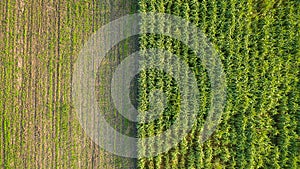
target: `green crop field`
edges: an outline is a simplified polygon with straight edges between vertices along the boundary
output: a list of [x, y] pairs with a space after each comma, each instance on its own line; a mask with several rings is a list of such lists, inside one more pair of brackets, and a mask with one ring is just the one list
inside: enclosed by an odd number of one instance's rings
[[[0, 7], [0, 168], [134, 168], [177, 168], [181, 169], [212, 168], [280, 168], [295, 169], [300, 168], [300, 72], [300, 0], [295, 0], [0, 0]], [[117, 65], [128, 55], [138, 50], [142, 51], [151, 48], [159, 48], [175, 54], [188, 65], [195, 74], [199, 93], [196, 123], [191, 130], [178, 145], [165, 152], [153, 157], [135, 159], [117, 156], [99, 147], [84, 131], [78, 120], [73, 101], [72, 88], [74, 65], [81, 49], [90, 36], [104, 25], [127, 14], [137, 13], [153, 12], [170, 14], [182, 17], [198, 27], [206, 36], [218, 53], [226, 76], [226, 101], [220, 123], [210, 137], [202, 145], [200, 133], [209, 111], [212, 97], [208, 72], [191, 48], [180, 41], [168, 36], [153, 34], [144, 34], [126, 39], [111, 49], [102, 63], [97, 75], [98, 99], [100, 111], [112, 127], [123, 134], [143, 138], [157, 135], [169, 129], [178, 116], [180, 110], [190, 111], [181, 107], [183, 100], [178, 88], [178, 84], [173, 77], [181, 77], [183, 81], [188, 81], [190, 74], [183, 72], [171, 75], [153, 69], [141, 71], [131, 92], [132, 102], [136, 102], [136, 107], [143, 112], [149, 110], [149, 98], [152, 90], [158, 89], [164, 92], [167, 100], [155, 100], [154, 110], [158, 110], [166, 104], [158, 119], [147, 123], [132, 123], [117, 112], [110, 98], [110, 78]], [[158, 140], [154, 142], [137, 142], [137, 149], [139, 154], [161, 150], [168, 143]], [[163, 56], [158, 60], [142, 55], [149, 63], [172, 69], [172, 64], [168, 55]], [[140, 30], [155, 29], [157, 19], [142, 21], [139, 25]], [[189, 40], [195, 38], [187, 29], [183, 29], [182, 35]], [[171, 135], [181, 135], [182, 129], [176, 127]], [[161, 23], [159, 29], [170, 30], [170, 25]], [[149, 115], [141, 113], [138, 119], [147, 119]], [[180, 63], [176, 62], [173, 68], [182, 67]], [[146, 67], [145, 62], [140, 62], [139, 67]], [[118, 83], [122, 83], [123, 79], [119, 79]]]
[[[190, 49], [179, 41], [165, 36], [152, 34], [142, 35], [140, 39], [140, 49], [155, 48], [160, 48], [170, 51], [189, 63], [196, 75], [200, 93], [200, 102], [197, 123], [189, 134], [178, 145], [167, 152], [151, 158], [140, 158], [137, 165], [141, 168], [284, 168], [299, 168], [300, 164], [299, 129], [299, 121], [300, 113], [299, 104], [300, 50], [299, 46], [300, 38], [299, 30], [300, 8], [299, 1], [269, 0], [139, 0], [139, 12], [156, 12], [172, 14], [183, 17], [199, 27], [218, 51], [226, 75], [227, 97], [225, 109], [220, 124], [210, 138], [203, 144], [199, 144], [201, 140], [199, 134], [208, 111], [210, 101], [209, 76]], [[167, 76], [159, 76], [156, 71], [143, 72], [140, 78], [140, 109], [147, 110], [149, 91], [154, 88], [163, 90], [166, 94], [169, 101], [168, 107], [158, 121], [139, 125], [137, 133], [141, 136], [146, 136], [158, 134], [168, 128], [179, 110], [179, 104], [180, 100], [171, 78]], [[138, 151], [152, 151], [163, 146], [162, 142], [158, 141], [145, 144], [139, 144]], [[141, 29], [153, 29], [153, 25], [149, 20], [141, 23]], [[168, 64], [168, 56], [164, 56], [158, 64]], [[192, 39], [193, 35], [183, 31], [185, 37]], [[169, 25], [162, 25], [163, 29], [170, 30]], [[182, 80], [186, 79], [190, 74], [186, 74]], [[140, 114], [142, 119], [145, 114]], [[154, 19], [153, 22], [160, 22]]]
[[[78, 121], [72, 103], [72, 70], [78, 54], [81, 48], [90, 35], [103, 25], [126, 14], [136, 12], [137, 2], [124, 0], [117, 1], [109, 0], [72, 0], [68, 1], [62, 0], [0, 0], [0, 107], [0, 168], [133, 168], [136, 164], [135, 160], [118, 157], [99, 148], [83, 131]], [[105, 61], [111, 65], [117, 64], [121, 59], [121, 53], [131, 52], [126, 46], [130, 43], [129, 39], [110, 51], [111, 57]]]

